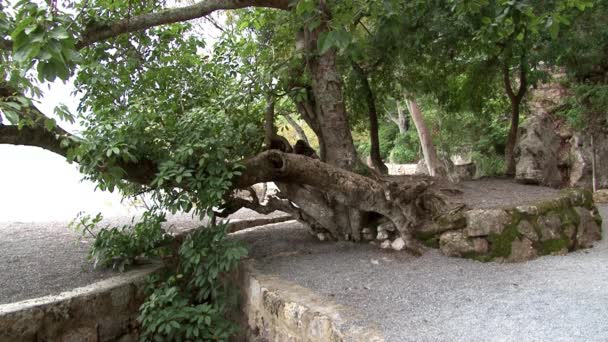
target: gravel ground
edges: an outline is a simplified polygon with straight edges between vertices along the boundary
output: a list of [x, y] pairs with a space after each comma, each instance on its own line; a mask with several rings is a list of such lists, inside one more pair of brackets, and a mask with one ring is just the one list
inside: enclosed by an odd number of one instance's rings
[[[58, 294], [63, 291], [87, 285], [99, 280], [112, 276], [115, 272], [108, 269], [93, 269], [92, 264], [86, 260], [90, 245], [91, 239], [84, 239], [76, 232], [68, 228], [68, 222], [38, 222], [34, 223], [16, 222], [0, 222], [0, 304], [4, 304], [47, 295]], [[194, 228], [201, 223], [187, 215], [169, 216], [167, 225], [176, 230]], [[249, 210], [243, 209], [231, 216], [231, 220], [237, 220], [262, 216]], [[131, 219], [124, 217], [104, 219], [101, 226], [130, 224]]]
[[454, 197], [454, 200], [463, 202], [472, 208], [484, 208], [507, 207], [532, 203], [547, 199], [554, 198], [559, 192], [559, 190], [541, 186], [527, 185], [516, 182], [512, 179], [488, 178], [483, 178], [477, 180], [462, 182], [456, 187], [464, 191], [462, 195]]
[[[318, 243], [296, 223], [281, 223], [238, 233], [239, 237], [250, 244], [250, 254], [259, 260], [258, 266], [262, 271], [275, 274], [309, 288], [337, 302], [351, 307], [365, 322], [374, 322], [382, 328], [388, 341], [608, 341], [608, 244], [606, 240], [597, 243], [594, 248], [561, 256], [546, 256], [526, 263], [512, 264], [482, 263], [464, 259], [448, 258], [433, 250], [418, 258], [412, 257], [405, 253], [380, 250], [376, 247], [348, 244]], [[599, 207], [605, 221], [603, 228], [606, 235], [608, 218], [608, 204]]]

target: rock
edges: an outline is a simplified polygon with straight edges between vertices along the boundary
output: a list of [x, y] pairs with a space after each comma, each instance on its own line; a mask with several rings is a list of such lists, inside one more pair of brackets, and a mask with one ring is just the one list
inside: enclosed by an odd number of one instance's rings
[[420, 159], [416, 166], [415, 174], [420, 175], [427, 175], [429, 174], [428, 169], [426, 165], [426, 163], [424, 159]]
[[322, 233], [317, 233], [316, 235], [318, 239], [318, 240], [323, 241], [325, 241], [327, 239], [326, 234]]
[[527, 184], [538, 184], [556, 187], [562, 183], [562, 178], [558, 165], [558, 151], [561, 146], [561, 140], [554, 130], [553, 122], [549, 115], [541, 112], [530, 116], [526, 120], [522, 125], [519, 131], [518, 143], [515, 149], [516, 169], [515, 179], [520, 182]]
[[461, 231], [451, 231], [443, 233], [440, 237], [440, 249], [444, 255], [462, 257], [469, 253], [485, 254], [489, 251], [489, 246], [487, 240], [482, 238], [469, 238]]
[[396, 238], [391, 244], [391, 248], [398, 251], [402, 250], [405, 246], [405, 244], [404, 240], [400, 237]]
[[466, 164], [455, 164], [453, 172], [451, 176], [452, 176], [453, 181], [458, 182], [469, 180], [473, 179], [476, 173], [476, 165], [471, 162]]
[[377, 228], [380, 232], [380, 230], [389, 231], [391, 232], [396, 230], [396, 228], [394, 224], [392, 222], [388, 221], [388, 222], [383, 223], [378, 226]]
[[592, 188], [592, 154], [596, 155], [596, 184], [598, 188], [608, 188], [608, 130], [602, 128], [608, 127], [606, 119], [599, 118], [594, 122], [590, 122], [589, 127], [594, 126], [599, 128], [594, 130], [592, 147], [589, 131], [576, 132], [564, 120], [556, 119], [554, 113], [563, 101], [572, 93], [563, 82], [555, 79], [538, 86], [532, 93], [532, 100], [528, 103], [532, 113], [522, 125], [519, 132], [518, 143], [515, 150], [516, 160], [516, 179], [522, 182], [553, 186], [567, 185], [573, 187]]
[[363, 234], [370, 234], [372, 233], [372, 229], [368, 227], [366, 227], [362, 229], [361, 232]]
[[[577, 187], [592, 188], [592, 157], [593, 149], [591, 145], [591, 138], [589, 134], [580, 132], [574, 134], [570, 141], [569, 162], [570, 160], [569, 171], [569, 185]], [[596, 185], [599, 189], [608, 187], [608, 132], [597, 132], [594, 136], [594, 146], [596, 158]]]
[[518, 232], [524, 236], [528, 239], [532, 241], [538, 241], [539, 237], [531, 223], [525, 220], [523, 220], [518, 224], [517, 228]]
[[374, 240], [375, 237], [373, 233], [364, 233], [366, 234], [362, 234], [362, 236], [363, 240], [368, 241]]
[[539, 208], [536, 206], [529, 205], [526, 205], [522, 206], [517, 206], [515, 209], [519, 212], [526, 215], [535, 216], [539, 214]]
[[543, 241], [552, 240], [561, 238], [561, 220], [559, 216], [554, 212], [549, 213], [549, 214], [539, 217], [538, 221], [540, 230], [540, 240]]
[[385, 240], [389, 238], [389, 235], [387, 231], [383, 230], [379, 230], [376, 237], [377, 240]]
[[522, 239], [517, 238], [512, 242], [511, 247], [511, 252], [507, 260], [509, 262], [521, 262], [533, 259], [537, 257], [537, 252], [534, 248], [531, 240], [525, 237], [521, 238]]
[[464, 234], [468, 237], [486, 236], [492, 234], [498, 234], [502, 233], [506, 225], [510, 223], [511, 219], [510, 215], [505, 210], [497, 209], [477, 209], [473, 210], [470, 210], [464, 213], [466, 220], [466, 227], [464, 230]]
[[391, 241], [389, 240], [385, 240], [380, 244], [380, 248], [385, 249], [391, 248]]
[[565, 247], [564, 247], [559, 250], [551, 253], [551, 255], [556, 256], [564, 256], [568, 254], [568, 249]]
[[601, 190], [597, 190], [595, 193], [594, 191], [593, 198], [595, 203], [608, 203], [608, 189], [603, 189]]
[[583, 248], [587, 248], [592, 247], [593, 242], [601, 239], [601, 228], [592, 215], [589, 210], [580, 207], [576, 207], [575, 210], [579, 216], [580, 219], [576, 237], [578, 245]]

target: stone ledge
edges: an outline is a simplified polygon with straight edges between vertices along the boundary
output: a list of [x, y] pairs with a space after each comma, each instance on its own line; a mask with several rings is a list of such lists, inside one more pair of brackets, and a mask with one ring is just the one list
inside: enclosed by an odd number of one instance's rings
[[159, 269], [160, 265], [155, 265], [125, 273], [96, 283], [59, 294], [32, 299], [19, 302], [0, 305], [0, 341], [119, 341], [124, 342], [137, 340], [137, 328], [136, 319], [139, 307], [143, 300], [143, 286], [145, 277]]
[[453, 230], [445, 229], [439, 237], [439, 246], [444, 255], [471, 258], [482, 261], [496, 261], [519, 262], [530, 260], [542, 255], [562, 255], [575, 250], [592, 247], [593, 242], [601, 239], [601, 219], [590, 192], [582, 189], [565, 189], [556, 198], [529, 205], [503, 209], [477, 209], [464, 212], [466, 223], [463, 229]]
[[241, 286], [241, 301], [238, 316], [244, 331], [244, 336], [239, 337], [238, 341], [291, 341], [295, 342], [356, 341], [380, 342], [385, 340], [377, 327], [352, 325], [353, 317], [346, 307], [334, 303], [306, 288], [273, 276], [262, 274], [254, 268], [254, 261], [248, 260], [241, 264], [238, 274], [239, 282]]

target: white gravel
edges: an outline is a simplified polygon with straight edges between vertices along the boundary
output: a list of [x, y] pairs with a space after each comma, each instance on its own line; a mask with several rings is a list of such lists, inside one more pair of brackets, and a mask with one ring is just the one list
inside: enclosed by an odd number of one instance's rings
[[[260, 259], [260, 268], [314, 290], [342, 304], [349, 306], [359, 314], [362, 321], [376, 323], [382, 328], [388, 341], [608, 341], [608, 244], [605, 240], [598, 242], [594, 248], [561, 256], [546, 256], [526, 263], [514, 264], [482, 263], [464, 259], [448, 258], [433, 250], [418, 259], [401, 252], [386, 252], [375, 247], [345, 244], [316, 243], [296, 224], [278, 224], [254, 231], [245, 232], [239, 235], [251, 244], [251, 254]], [[605, 235], [607, 230], [608, 206], [604, 205], [600, 210], [605, 220], [603, 227]]]

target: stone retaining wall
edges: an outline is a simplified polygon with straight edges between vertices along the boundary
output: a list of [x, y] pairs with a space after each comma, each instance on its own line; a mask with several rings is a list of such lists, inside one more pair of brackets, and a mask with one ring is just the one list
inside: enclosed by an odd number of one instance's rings
[[269, 341], [294, 342], [328, 342], [357, 341], [378, 342], [385, 341], [377, 327], [363, 326], [357, 326], [352, 323], [353, 318], [346, 308], [330, 301], [313, 292], [308, 289], [273, 276], [262, 274], [254, 269], [254, 260], [243, 261], [237, 275], [241, 290], [241, 300], [237, 317], [243, 329], [243, 334], [234, 340], [241, 341], [252, 341], [256, 342]]
[[[463, 210], [459, 208], [433, 219], [431, 223], [420, 227], [415, 236], [429, 247], [438, 248], [447, 256], [471, 258], [481, 261], [498, 261], [519, 262], [533, 259], [541, 255], [554, 254], [565, 254], [571, 251], [592, 247], [593, 242], [601, 239], [601, 218], [593, 200], [592, 192], [582, 189], [565, 189], [554, 199], [538, 202], [534, 204], [505, 208]], [[390, 248], [401, 251], [405, 246], [405, 242], [397, 236], [397, 232], [391, 221], [378, 226], [376, 233], [369, 229], [368, 234], [375, 237], [381, 248]]]
[[495, 260], [500, 261], [519, 262], [533, 259], [541, 255], [554, 254], [562, 255], [574, 250], [591, 247], [594, 241], [601, 239], [601, 218], [589, 191], [576, 189], [569, 189], [561, 192], [557, 198], [528, 205], [505, 209], [478, 209], [466, 211], [458, 216], [445, 221], [450, 223], [461, 222], [462, 226], [444, 231], [427, 239], [427, 243], [438, 243], [441, 250], [445, 255], [472, 258], [483, 261]]
[[148, 267], [144, 269], [131, 271], [93, 284], [54, 296], [49, 296], [8, 304], [0, 305], [0, 341], [41, 341], [78, 342], [117, 341], [123, 342], [137, 341], [137, 324], [136, 320], [139, 307], [143, 301], [143, 286], [145, 277], [155, 271], [158, 267]]

